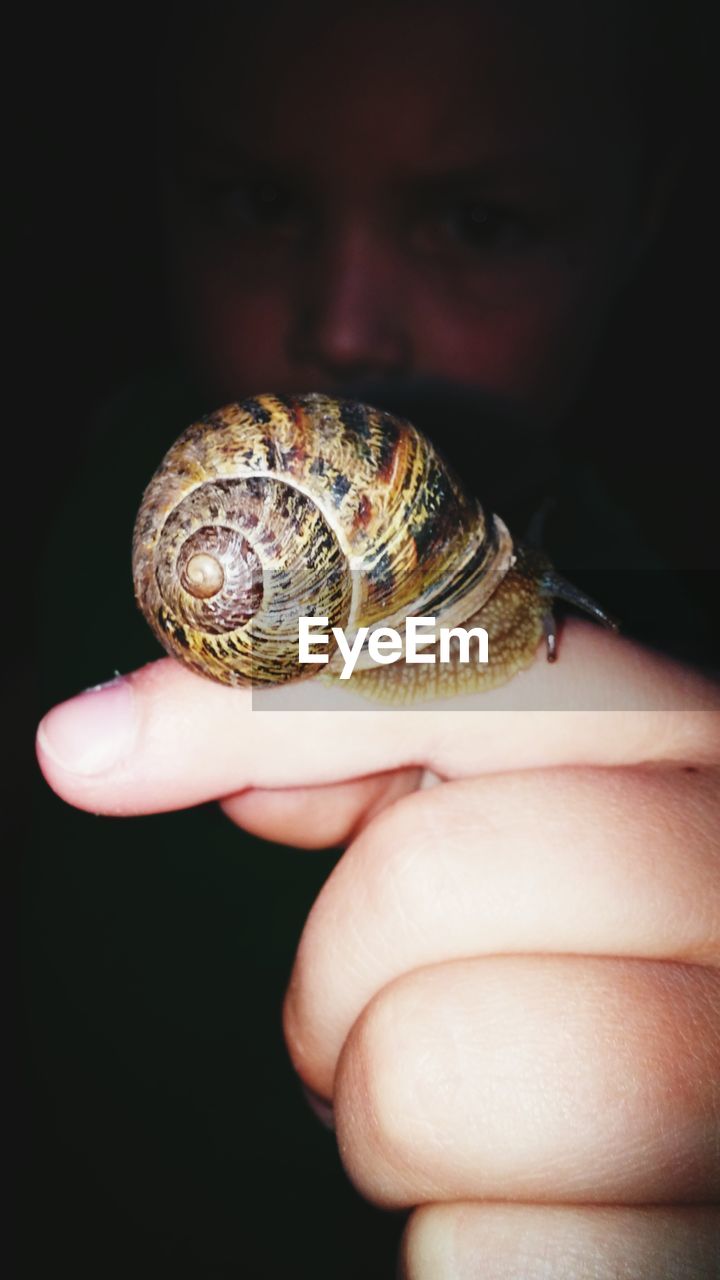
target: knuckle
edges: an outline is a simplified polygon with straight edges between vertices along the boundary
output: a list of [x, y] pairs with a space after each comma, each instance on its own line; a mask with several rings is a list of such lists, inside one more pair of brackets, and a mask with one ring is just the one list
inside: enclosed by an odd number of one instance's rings
[[415, 975], [405, 975], [386, 986], [371, 1000], [353, 1026], [340, 1055], [335, 1080], [334, 1106], [341, 1156], [351, 1180], [366, 1197], [385, 1206], [419, 1203], [433, 1196], [432, 1180], [424, 1174], [425, 1160], [431, 1140], [421, 1109], [413, 1100], [425, 1094], [428, 1086], [425, 1078], [436, 1060], [431, 1046], [423, 1044], [424, 1003], [421, 983], [416, 986]]

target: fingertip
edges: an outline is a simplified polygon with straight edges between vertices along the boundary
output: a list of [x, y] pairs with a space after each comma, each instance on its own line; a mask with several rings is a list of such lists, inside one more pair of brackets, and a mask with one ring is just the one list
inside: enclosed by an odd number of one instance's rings
[[272, 790], [257, 788], [249, 788], [220, 801], [220, 807], [230, 820], [251, 834], [271, 842], [306, 849], [333, 848], [341, 843], [346, 830], [345, 813], [337, 810], [335, 798], [320, 799], [317, 794], [318, 789]]
[[409, 768], [352, 780], [346, 783], [329, 783], [321, 786], [278, 789], [249, 788], [223, 800], [220, 805], [230, 819], [251, 833], [267, 840], [308, 849], [330, 849], [345, 845], [374, 817], [396, 800], [422, 785], [422, 769]]
[[36, 731], [36, 754], [41, 772], [50, 787], [60, 798], [77, 807], [98, 814], [119, 815], [153, 811], [164, 806], [148, 802], [137, 785], [153, 752], [151, 727], [153, 704], [171, 701], [173, 677], [178, 664], [167, 658], [147, 665], [128, 675], [118, 675], [52, 707], [41, 720]]
[[38, 758], [50, 775], [69, 774], [84, 777], [94, 777], [110, 771], [119, 760], [130, 754], [137, 737], [138, 724], [131, 682], [122, 676], [107, 683], [88, 690], [77, 696], [53, 707], [45, 716], [38, 727], [36, 739]]

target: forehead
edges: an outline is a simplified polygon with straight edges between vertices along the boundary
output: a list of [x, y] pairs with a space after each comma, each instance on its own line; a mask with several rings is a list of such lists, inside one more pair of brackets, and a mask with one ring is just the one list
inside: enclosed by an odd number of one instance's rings
[[266, 18], [249, 23], [238, 4], [224, 4], [215, 18], [188, 29], [173, 51], [170, 69], [171, 98], [183, 131], [201, 144], [242, 148], [243, 153], [311, 167], [317, 164], [339, 170], [372, 161], [374, 168], [397, 172], [422, 164], [432, 169], [465, 162], [472, 153], [501, 152], [506, 158], [547, 157], [549, 149], [576, 153], [627, 133], [624, 95], [618, 92], [622, 61], [622, 32], [610, 15], [613, 6], [566, 0], [504, 0], [432, 5], [397, 2], [342, 9], [320, 3], [271, 5]]

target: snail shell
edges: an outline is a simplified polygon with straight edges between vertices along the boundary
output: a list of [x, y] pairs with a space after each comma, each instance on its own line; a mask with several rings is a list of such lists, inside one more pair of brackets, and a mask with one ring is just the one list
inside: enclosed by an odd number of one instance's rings
[[168, 452], [147, 489], [137, 517], [132, 548], [136, 601], [164, 647], [197, 671], [230, 685], [269, 684], [340, 670], [342, 663], [330, 641], [328, 666], [298, 662], [298, 620], [300, 616], [328, 617], [328, 629], [340, 626], [351, 644], [359, 627], [392, 627], [402, 633], [407, 616], [434, 616], [437, 627], [483, 625], [490, 631], [489, 667], [466, 664], [373, 666], [364, 647], [352, 680], [377, 695], [395, 700], [436, 692], [436, 684], [473, 688], [501, 683], [532, 660], [542, 636], [548, 601], [500, 518], [484, 514], [478, 500], [467, 495], [429, 441], [408, 422], [366, 405], [310, 394], [288, 398], [263, 394], [223, 408], [189, 427]]

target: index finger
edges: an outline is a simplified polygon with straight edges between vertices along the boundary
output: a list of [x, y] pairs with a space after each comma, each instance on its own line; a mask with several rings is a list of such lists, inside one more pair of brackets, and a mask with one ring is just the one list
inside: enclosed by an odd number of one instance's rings
[[37, 744], [40, 766], [53, 789], [68, 802], [96, 813], [123, 815], [162, 812], [225, 797], [251, 787], [278, 788], [322, 785], [407, 766], [425, 767], [443, 778], [461, 778], [481, 773], [574, 764], [620, 765], [669, 761], [710, 762], [720, 755], [720, 688], [685, 667], [575, 620], [565, 628], [561, 661], [551, 668], [541, 660], [502, 689], [411, 712], [383, 709], [345, 692], [341, 685], [312, 688], [312, 710], [307, 710], [307, 684], [260, 692], [225, 688], [190, 672], [172, 659], [164, 659], [53, 708], [39, 726]]

